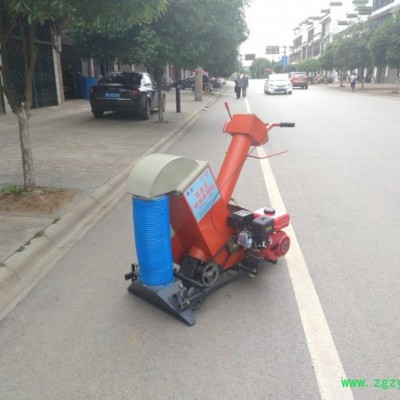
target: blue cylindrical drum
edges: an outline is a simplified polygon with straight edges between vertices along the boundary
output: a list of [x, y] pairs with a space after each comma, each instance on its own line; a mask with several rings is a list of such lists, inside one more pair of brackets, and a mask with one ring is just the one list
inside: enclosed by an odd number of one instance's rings
[[165, 285], [172, 283], [173, 279], [173, 264], [170, 235], [169, 195], [164, 195], [150, 199], [146, 199], [134, 197], [132, 198], [135, 241], [139, 267], [139, 278], [143, 284], [152, 286]]

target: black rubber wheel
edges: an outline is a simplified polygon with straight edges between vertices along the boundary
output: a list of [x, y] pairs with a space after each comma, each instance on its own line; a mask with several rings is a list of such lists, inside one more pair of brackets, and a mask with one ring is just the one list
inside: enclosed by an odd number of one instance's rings
[[197, 299], [191, 303], [191, 308], [192, 310], [196, 310], [203, 304], [204, 300], [204, 298], [199, 298]]
[[102, 118], [104, 114], [104, 111], [100, 110], [92, 110], [92, 112], [95, 118]]
[[146, 120], [150, 119], [151, 111], [150, 101], [146, 100], [146, 104], [144, 109], [142, 113], [142, 118]]

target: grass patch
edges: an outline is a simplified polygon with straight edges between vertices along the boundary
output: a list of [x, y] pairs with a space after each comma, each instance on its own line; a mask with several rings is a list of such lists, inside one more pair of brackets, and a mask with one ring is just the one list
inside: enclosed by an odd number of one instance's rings
[[41, 237], [45, 235], [45, 231], [43, 230], [41, 230], [37, 232], [36, 233], [33, 237], [33, 238], [37, 238]]
[[23, 188], [17, 186], [13, 184], [10, 184], [1, 189], [2, 194], [3, 193], [10, 194], [16, 194], [21, 193], [23, 192]]

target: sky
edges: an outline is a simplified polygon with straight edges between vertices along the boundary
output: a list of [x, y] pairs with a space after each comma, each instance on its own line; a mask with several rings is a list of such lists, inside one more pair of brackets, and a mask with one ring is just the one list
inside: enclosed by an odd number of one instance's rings
[[[256, 54], [256, 57], [267, 57], [265, 50], [266, 46], [288, 46], [293, 44], [293, 29], [303, 20], [307, 17], [320, 14], [320, 9], [325, 7], [329, 4], [328, 0], [251, 0], [249, 7], [246, 10], [246, 20], [250, 32], [248, 40], [241, 45], [240, 52], [243, 56], [244, 61], [244, 54]], [[245, 66], [252, 63], [243, 61]]]

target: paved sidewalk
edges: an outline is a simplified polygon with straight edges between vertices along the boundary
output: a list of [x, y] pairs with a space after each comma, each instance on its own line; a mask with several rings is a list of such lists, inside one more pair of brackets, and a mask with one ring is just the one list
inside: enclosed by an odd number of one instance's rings
[[[24, 273], [24, 268], [42, 256], [53, 247], [63, 247], [57, 243], [66, 231], [74, 229], [97, 207], [108, 202], [117, 190], [123, 188], [126, 178], [135, 162], [145, 155], [159, 151], [197, 119], [219, 96], [219, 90], [204, 96], [202, 101], [195, 101], [193, 92], [189, 90], [181, 91], [181, 113], [176, 113], [176, 96], [174, 89], [167, 93], [166, 108], [163, 121], [158, 123], [158, 112], [153, 113], [150, 121], [144, 121], [135, 116], [108, 114], [102, 119], [95, 119], [91, 113], [89, 101], [80, 99], [67, 101], [62, 105], [31, 110], [30, 128], [36, 180], [39, 187], [47, 187], [77, 189], [78, 193], [68, 206], [52, 214], [35, 214], [0, 212], [0, 293], [7, 290], [14, 280], [19, 281]], [[14, 114], [0, 115], [0, 188], [10, 184], [22, 185], [22, 166], [17, 121]], [[33, 239], [36, 234], [45, 229], [45, 236]], [[23, 251], [16, 251], [25, 245]]]
[[[354, 92], [361, 93], [372, 93], [380, 95], [384, 95], [398, 97], [400, 94], [398, 93], [393, 93], [396, 88], [396, 83], [389, 84], [383, 83], [364, 83], [364, 87], [362, 87], [361, 83], [357, 82]], [[320, 84], [312, 85], [318, 87], [325, 87], [329, 89], [333, 89], [347, 91], [352, 91], [350, 83], [344, 81], [342, 86], [337, 82], [325, 85], [326, 84]]]

